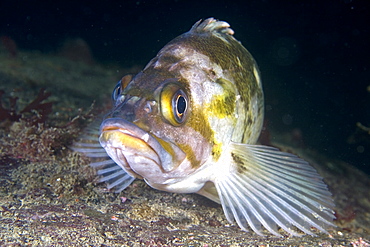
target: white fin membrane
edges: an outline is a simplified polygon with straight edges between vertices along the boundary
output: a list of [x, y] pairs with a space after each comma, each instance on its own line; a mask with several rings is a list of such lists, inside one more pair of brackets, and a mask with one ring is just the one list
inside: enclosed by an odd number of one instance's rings
[[73, 143], [71, 149], [78, 152], [82, 153], [88, 157], [90, 157], [94, 162], [90, 163], [90, 166], [97, 169], [97, 175], [99, 175], [99, 182], [103, 182], [107, 183], [107, 189], [114, 189], [115, 192], [120, 192], [129, 186], [135, 179], [135, 178], [129, 175], [122, 167], [118, 165], [109, 157], [104, 148], [102, 148], [99, 142], [99, 125], [94, 124], [85, 130], [83, 135], [80, 137], [78, 142]]
[[316, 170], [305, 161], [292, 154], [282, 152], [275, 148], [264, 146], [232, 143], [231, 148], [231, 161], [235, 169], [228, 174], [214, 182], [217, 189], [224, 212], [229, 222], [235, 221], [243, 230], [248, 231], [248, 226], [259, 235], [263, 235], [262, 226], [274, 235], [281, 236], [278, 232], [277, 225], [293, 236], [300, 236], [301, 234], [294, 230], [294, 226], [306, 234], [315, 235], [310, 228], [314, 227], [327, 234], [326, 229], [331, 226], [335, 226], [332, 222], [335, 217], [333, 212], [334, 204], [329, 191]]

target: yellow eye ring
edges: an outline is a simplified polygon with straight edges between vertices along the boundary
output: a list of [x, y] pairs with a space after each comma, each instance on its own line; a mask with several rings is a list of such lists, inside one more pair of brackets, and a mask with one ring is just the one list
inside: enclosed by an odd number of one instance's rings
[[164, 118], [171, 124], [175, 126], [180, 126], [186, 121], [188, 113], [189, 105], [189, 100], [187, 95], [183, 89], [179, 85], [171, 83], [165, 86], [162, 90], [160, 99], [161, 105], [161, 112]]

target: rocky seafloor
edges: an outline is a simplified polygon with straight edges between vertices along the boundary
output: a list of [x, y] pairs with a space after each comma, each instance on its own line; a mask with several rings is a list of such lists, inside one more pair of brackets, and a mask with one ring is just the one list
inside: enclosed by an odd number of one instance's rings
[[0, 48], [0, 88], [1, 92], [0, 127], [0, 246], [7, 246], [369, 246], [370, 232], [370, 180], [368, 176], [345, 162], [328, 158], [316, 151], [311, 149], [292, 147], [291, 136], [288, 132], [282, 135], [272, 132], [272, 144], [284, 150], [292, 151], [311, 163], [324, 178], [333, 194], [336, 206], [337, 228], [329, 229], [330, 235], [318, 233], [314, 236], [293, 237], [285, 235], [281, 238], [269, 235], [262, 237], [250, 232], [244, 232], [234, 225], [229, 224], [224, 216], [221, 206], [195, 194], [174, 194], [153, 190], [142, 181], [137, 180], [124, 191], [118, 194], [106, 191], [104, 184], [97, 184], [94, 170], [90, 168], [88, 159], [68, 148], [86, 125], [93, 120], [96, 115], [107, 107], [112, 89], [119, 78], [130, 71], [81, 61], [74, 61], [67, 57], [54, 54], [44, 54], [37, 52], [20, 52], [11, 55], [5, 48]]

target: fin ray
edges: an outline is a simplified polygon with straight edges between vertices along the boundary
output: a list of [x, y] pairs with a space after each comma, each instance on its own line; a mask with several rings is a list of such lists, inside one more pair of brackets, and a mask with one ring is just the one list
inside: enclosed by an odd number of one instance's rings
[[[285, 172], [282, 170], [277, 170], [276, 168], [268, 167], [269, 171], [266, 171], [267, 166], [263, 169], [259, 169], [258, 167], [254, 169], [259, 171], [261, 175], [263, 174], [268, 177], [270, 175], [274, 175], [277, 179], [278, 177], [280, 182], [285, 182], [282, 184], [287, 185], [293, 187], [296, 185], [302, 185], [300, 186], [295, 189], [307, 195], [305, 196], [309, 196], [317, 199], [321, 201], [322, 201], [322, 196], [324, 200], [329, 196], [331, 196], [331, 194], [327, 189], [326, 185], [322, 184], [318, 185], [316, 181], [311, 182], [293, 178], [293, 174], [289, 173], [290, 172]], [[319, 179], [321, 178], [317, 176], [314, 178]], [[272, 180], [272, 183], [276, 184], [276, 182]], [[279, 172], [283, 173], [282, 175], [278, 174]], [[288, 190], [289, 190], [289, 187], [284, 187]], [[260, 159], [259, 162], [263, 162]]]
[[109, 159], [106, 160], [95, 162], [90, 163], [90, 166], [94, 168], [97, 168], [102, 166], [111, 164], [115, 164], [115, 162], [113, 160]]
[[234, 31], [230, 28], [230, 26], [227, 22], [223, 21], [217, 21], [217, 20], [213, 18], [209, 18], [204, 20], [200, 20], [194, 24], [190, 30], [190, 32], [199, 33], [204, 33], [209, 32], [214, 34], [220, 37], [223, 37], [219, 35], [222, 35], [226, 34], [229, 35], [233, 35]]
[[300, 236], [301, 234], [293, 229], [293, 225], [306, 234], [315, 235], [310, 228], [314, 227], [326, 234], [328, 226], [336, 226], [331, 222], [334, 218], [333, 211], [334, 204], [331, 195], [319, 174], [305, 161], [292, 154], [281, 152], [275, 148], [266, 146], [232, 143], [230, 149], [230, 160], [233, 164], [229, 174], [221, 174], [215, 183], [226, 217], [231, 223], [234, 219], [239, 226], [246, 231], [247, 225], [258, 234], [262, 235], [261, 226], [273, 234], [279, 236], [276, 226], [293, 235]]
[[83, 134], [78, 141], [74, 142], [70, 148], [74, 151], [81, 153], [90, 158], [91, 160], [90, 166], [97, 169], [97, 175], [100, 176], [98, 182], [104, 182], [107, 184], [107, 188], [110, 189], [114, 188], [115, 192], [120, 192], [130, 185], [135, 179], [135, 178], [131, 176], [120, 166], [113, 161], [106, 152], [104, 148], [100, 146], [99, 139], [99, 125], [96, 123], [92, 123], [91, 126], [86, 129]]

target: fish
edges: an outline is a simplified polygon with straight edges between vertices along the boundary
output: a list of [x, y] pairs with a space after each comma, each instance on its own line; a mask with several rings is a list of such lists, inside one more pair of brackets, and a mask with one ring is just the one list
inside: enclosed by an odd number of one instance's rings
[[142, 179], [153, 189], [175, 193], [196, 193], [222, 205], [223, 212], [230, 223], [236, 223], [244, 231], [253, 231], [259, 235], [265, 235], [266, 231], [277, 236], [288, 234], [295, 236], [316, 235], [312, 228], [327, 234], [330, 227], [334, 227], [334, 202], [326, 184], [318, 173], [309, 163], [295, 155], [281, 151], [275, 147], [260, 145], [258, 141], [264, 118], [264, 98], [260, 73], [257, 63], [250, 53], [234, 36], [234, 32], [227, 22], [209, 18], [195, 23], [189, 31], [177, 37], [164, 46], [142, 71], [135, 75], [126, 75], [115, 86], [112, 94], [113, 104], [112, 110], [105, 115], [103, 121], [94, 127], [79, 141], [75, 143], [73, 149], [90, 157], [103, 159], [90, 164], [96, 169], [99, 181], [107, 183], [107, 188], [120, 193], [136, 179]]

